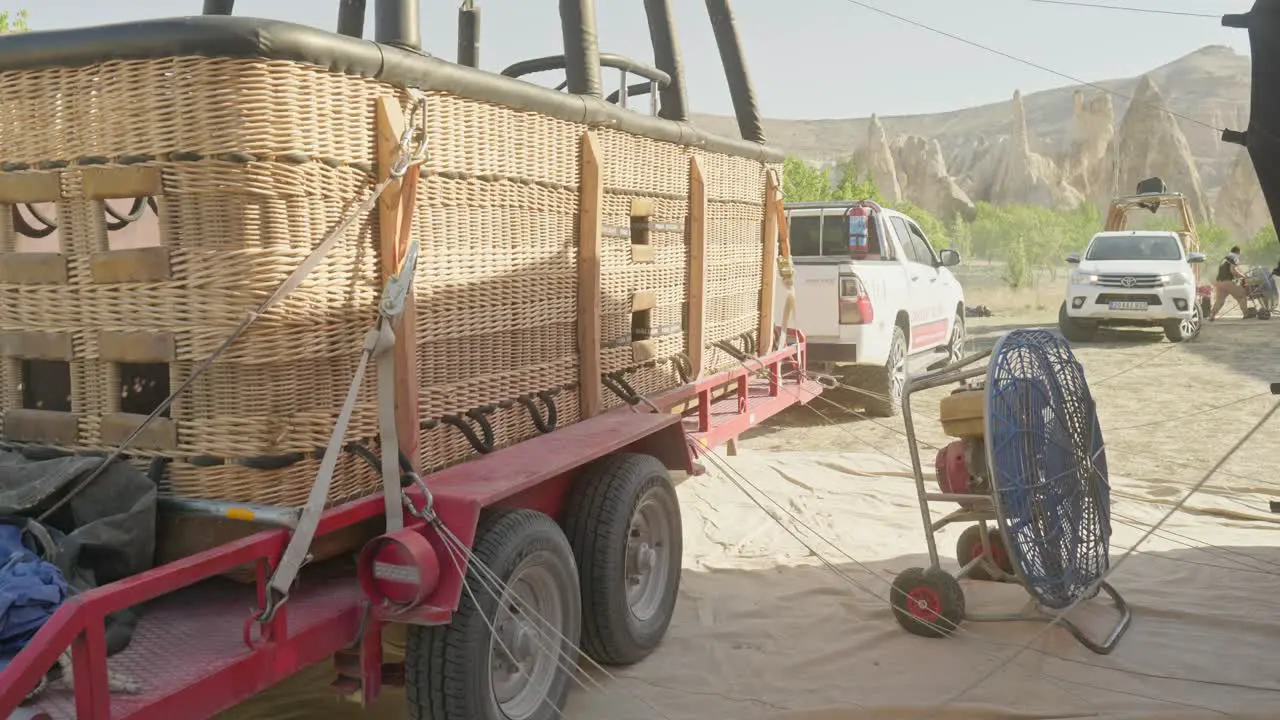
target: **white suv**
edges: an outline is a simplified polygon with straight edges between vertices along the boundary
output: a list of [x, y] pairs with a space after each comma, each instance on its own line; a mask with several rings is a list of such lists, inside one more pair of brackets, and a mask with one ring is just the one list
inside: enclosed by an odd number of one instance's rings
[[1059, 321], [1061, 332], [1070, 341], [1089, 341], [1100, 327], [1161, 327], [1170, 341], [1181, 342], [1198, 334], [1202, 321], [1192, 264], [1205, 262], [1205, 255], [1195, 252], [1187, 253], [1177, 233], [1158, 231], [1099, 232], [1091, 240], [1083, 256], [1075, 253], [1067, 256], [1067, 262], [1076, 266], [1071, 273], [1066, 298], [1060, 310]]

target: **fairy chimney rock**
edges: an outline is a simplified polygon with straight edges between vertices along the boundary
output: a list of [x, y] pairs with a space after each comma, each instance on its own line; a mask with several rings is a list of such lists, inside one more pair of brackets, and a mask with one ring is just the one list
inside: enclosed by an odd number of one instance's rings
[[1263, 195], [1257, 175], [1247, 150], [1240, 148], [1225, 182], [1219, 192], [1215, 208], [1215, 215], [1236, 241], [1246, 241], [1272, 222], [1270, 211]]
[[883, 125], [877, 115], [872, 115], [868, 127], [867, 144], [864, 153], [864, 162], [866, 170], [887, 202], [895, 203], [903, 199], [902, 190], [898, 177], [896, 162]]
[[1084, 198], [1079, 192], [1062, 181], [1059, 169], [1051, 160], [1031, 151], [1024, 103], [1020, 92], [1015, 92], [1012, 105], [1012, 119], [1009, 139], [993, 169], [993, 175], [989, 182], [978, 181], [979, 186], [987, 186], [986, 199], [997, 204], [1033, 204], [1068, 209], [1076, 207]]
[[897, 139], [892, 146], [898, 172], [899, 184], [902, 196], [930, 212], [949, 221], [958, 213], [966, 219], [972, 219], [975, 209], [973, 203], [965, 192], [949, 174], [940, 143], [935, 139], [928, 140], [918, 136], [910, 136]]
[[1147, 178], [1161, 177], [1171, 192], [1179, 192], [1186, 196], [1196, 221], [1204, 221], [1212, 218], [1198, 169], [1186, 138], [1173, 115], [1167, 111], [1163, 96], [1151, 78], [1143, 75], [1113, 143], [1112, 161], [1113, 187], [1117, 193], [1134, 192], [1138, 182]]
[[1100, 93], [1087, 98], [1084, 92], [1078, 90], [1074, 95], [1074, 115], [1069, 147], [1061, 162], [1062, 171], [1065, 181], [1086, 197], [1111, 194], [1110, 180], [1105, 156], [1115, 134], [1115, 117], [1114, 108], [1110, 94]]

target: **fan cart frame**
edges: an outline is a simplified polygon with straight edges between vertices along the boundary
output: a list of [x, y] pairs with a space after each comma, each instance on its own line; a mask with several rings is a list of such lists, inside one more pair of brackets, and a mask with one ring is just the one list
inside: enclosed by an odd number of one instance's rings
[[[1061, 623], [1084, 647], [1097, 654], [1109, 654], [1117, 645], [1129, 627], [1132, 617], [1126, 602], [1108, 582], [1102, 582], [1099, 588], [1109, 596], [1120, 616], [1116, 623], [1101, 642], [1096, 641], [1064, 615], [1055, 614], [1042, 607], [1031, 593], [1022, 611], [1008, 613], [973, 613], [965, 606], [959, 578], [977, 579], [980, 572], [995, 580], [1018, 583], [1026, 587], [1028, 581], [1015, 563], [1011, 573], [1002, 568], [993, 552], [993, 537], [1008, 547], [1008, 534], [999, 505], [999, 493], [981, 494], [938, 492], [927, 488], [913, 417], [911, 399], [915, 393], [986, 377], [989, 371], [987, 366], [973, 367], [998, 351], [1003, 336], [994, 348], [965, 356], [954, 363], [932, 367], [926, 373], [908, 376], [903, 396], [903, 415], [920, 513], [925, 535], [930, 564], [928, 570], [911, 569], [899, 576], [931, 574], [933, 584], [948, 587], [952, 593], [958, 593], [959, 607], [949, 610], [921, 606], [921, 599], [910, 594], [912, 590], [895, 581], [893, 601], [898, 619], [909, 631], [937, 638], [954, 632], [962, 621], [985, 622], [1040, 621]], [[953, 576], [942, 568], [936, 537], [937, 532], [954, 523], [975, 523], [981, 543], [981, 552], [977, 557], [958, 559], [962, 568]], [[935, 519], [931, 507], [932, 503], [959, 503], [961, 507]], [[984, 441], [985, 463], [991, 465], [991, 450]], [[983, 405], [984, 418], [988, 411], [989, 395]], [[945, 601], [945, 593], [931, 594]], [[994, 529], [987, 524], [995, 521]]]

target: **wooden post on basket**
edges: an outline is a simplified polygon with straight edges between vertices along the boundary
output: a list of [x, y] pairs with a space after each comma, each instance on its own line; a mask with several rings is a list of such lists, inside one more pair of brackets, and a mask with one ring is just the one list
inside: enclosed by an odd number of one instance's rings
[[[393, 328], [396, 336], [395, 359], [396, 399], [395, 403], [397, 436], [401, 451], [411, 460], [415, 471], [421, 472], [421, 459], [418, 452], [419, 438], [419, 414], [416, 370], [415, 303], [411, 287], [403, 313]], [[399, 270], [408, 248], [419, 175], [419, 165], [412, 165], [403, 178], [390, 184], [378, 200], [381, 276], [384, 283]], [[377, 105], [377, 148], [379, 181], [385, 179], [400, 152], [400, 141], [406, 121], [403, 111], [395, 98], [381, 97]], [[426, 248], [419, 248], [420, 263]]]
[[699, 159], [695, 156], [690, 158], [688, 216], [688, 265], [689, 271], [687, 309], [687, 351], [691, 372], [690, 381], [700, 378], [703, 372], [705, 305], [706, 269], [705, 265], [707, 200], [704, 173]]
[[777, 175], [770, 168], [766, 174], [763, 225], [762, 271], [757, 346], [759, 355], [763, 356], [772, 351], [774, 331], [773, 310], [776, 282], [778, 245], [778, 218], [775, 211], [778, 195]]
[[598, 141], [591, 131], [586, 131], [581, 138], [578, 245], [578, 295], [577, 300], [580, 407], [581, 419], [587, 419], [598, 414], [601, 408], [601, 254], [603, 183], [602, 165]]

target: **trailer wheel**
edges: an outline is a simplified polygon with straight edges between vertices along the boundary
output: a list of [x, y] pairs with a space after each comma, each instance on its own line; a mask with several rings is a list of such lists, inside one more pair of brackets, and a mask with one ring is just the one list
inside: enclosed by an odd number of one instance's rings
[[666, 467], [652, 455], [621, 453], [608, 456], [587, 467], [579, 476], [571, 493], [564, 523], [578, 563], [580, 586], [583, 592], [582, 650], [601, 664], [628, 665], [646, 658], [661, 642], [672, 620], [681, 577], [682, 530], [679, 504]]
[[[549, 517], [531, 510], [486, 510], [478, 528], [466, 579], [470, 592], [464, 588], [457, 612], [449, 625], [436, 627], [409, 626], [406, 651], [406, 684], [409, 716], [415, 720], [550, 720], [561, 717], [570, 688], [581, 624], [581, 608], [577, 574], [571, 549], [560, 527]], [[477, 572], [476, 563], [482, 563], [510, 589], [502, 591], [501, 603], [491, 589], [494, 583]]]

